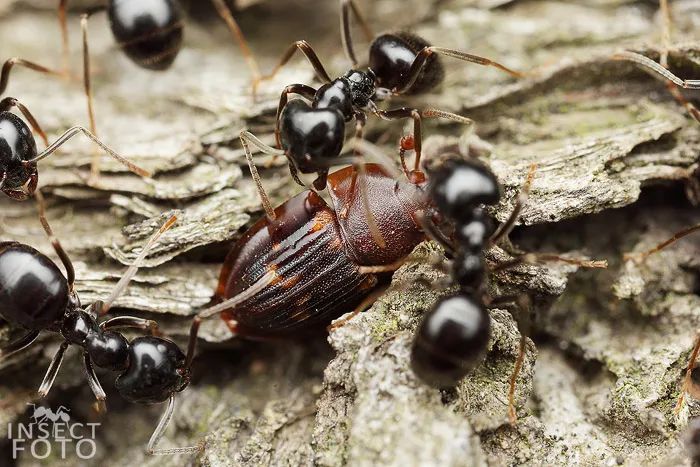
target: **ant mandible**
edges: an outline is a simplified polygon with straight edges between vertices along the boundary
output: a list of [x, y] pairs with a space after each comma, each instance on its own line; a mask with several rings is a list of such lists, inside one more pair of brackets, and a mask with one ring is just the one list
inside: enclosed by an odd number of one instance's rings
[[500, 271], [525, 263], [545, 261], [560, 261], [584, 267], [607, 268], [607, 262], [567, 258], [551, 254], [527, 253], [517, 256], [512, 260], [487, 268], [484, 251], [497, 244], [510, 233], [528, 197], [535, 170], [532, 166], [512, 212], [506, 221], [497, 230], [483, 207], [497, 205], [501, 198], [500, 186], [495, 176], [487, 166], [476, 160], [455, 160], [444, 163], [436, 169], [430, 170], [426, 193], [432, 205], [454, 228], [454, 241], [432, 229], [432, 239], [439, 243], [452, 259], [449, 275], [459, 291], [440, 298], [425, 314], [413, 341], [411, 355], [411, 365], [415, 374], [426, 383], [437, 388], [453, 388], [480, 363], [486, 353], [490, 337], [490, 317], [486, 309], [501, 303], [514, 303], [520, 310], [518, 324], [521, 334], [518, 353], [510, 379], [508, 411], [511, 424], [516, 422], [515, 395], [516, 381], [524, 360], [527, 334], [529, 334], [529, 316], [530, 300], [527, 295], [489, 297], [486, 292], [485, 283], [487, 269]]
[[[83, 348], [83, 361], [89, 385], [97, 400], [98, 409], [104, 409], [106, 396], [94, 371], [95, 366], [120, 373], [114, 384], [121, 396], [133, 403], [149, 404], [169, 402], [147, 446], [147, 453], [157, 455], [197, 452], [202, 449], [202, 445], [168, 449], [155, 449], [164, 434], [174, 410], [175, 396], [189, 385], [191, 357], [183, 353], [174, 342], [155, 335], [159, 329], [154, 321], [130, 316], [120, 316], [99, 322], [97, 318], [107, 313], [117, 298], [121, 295], [158, 238], [176, 222], [174, 215], [150, 238], [133, 264], [129, 267], [106, 300], [96, 302], [83, 308], [74, 289], [75, 273], [71, 261], [47, 222], [41, 193], [36, 191], [41, 223], [66, 271], [65, 277], [54, 262], [34, 248], [18, 242], [0, 242], [0, 316], [9, 323], [27, 330], [26, 334], [0, 350], [0, 360], [29, 347], [44, 330], [60, 333], [64, 340], [55, 354], [38, 391], [39, 398], [46, 397], [54, 383], [68, 345], [76, 345]], [[133, 328], [149, 331], [151, 335], [136, 338], [129, 342], [117, 329]]]
[[[462, 123], [473, 123], [470, 119], [447, 112], [434, 109], [421, 110], [405, 107], [389, 110], [380, 110], [376, 104], [393, 96], [422, 94], [438, 86], [444, 78], [444, 69], [438, 55], [443, 55], [486, 66], [492, 66], [515, 77], [524, 75], [490, 59], [446, 48], [432, 46], [419, 36], [405, 32], [381, 35], [373, 39], [373, 34], [353, 0], [341, 0], [341, 33], [345, 53], [353, 67], [341, 77], [332, 80], [312, 47], [304, 40], [295, 42], [286, 50], [277, 66], [267, 75], [254, 77], [254, 94], [259, 82], [273, 78], [298, 50], [307, 58], [323, 84], [318, 90], [304, 84], [291, 84], [282, 91], [277, 111], [276, 130], [277, 148], [272, 148], [244, 133], [241, 138], [247, 151], [248, 143], [254, 144], [262, 152], [276, 156], [283, 155], [288, 158], [292, 177], [302, 186], [297, 173], [316, 174], [315, 189], [325, 188], [329, 167], [345, 162], [338, 159], [344, 142], [346, 123], [356, 119], [356, 138], [362, 136], [368, 112], [384, 120], [412, 119], [415, 157], [414, 171], [419, 170], [422, 147], [422, 119], [436, 117], [449, 119]], [[365, 70], [359, 70], [350, 32], [350, 10], [355, 14], [371, 43], [369, 54], [369, 67]], [[222, 0], [213, 0], [219, 12], [237, 37], [241, 32]], [[296, 99], [289, 101], [289, 94], [297, 94], [311, 101]]]

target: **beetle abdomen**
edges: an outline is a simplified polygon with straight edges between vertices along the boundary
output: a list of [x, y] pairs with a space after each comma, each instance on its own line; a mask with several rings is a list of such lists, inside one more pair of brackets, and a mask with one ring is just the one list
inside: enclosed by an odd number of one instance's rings
[[248, 288], [268, 272], [273, 271], [276, 277], [270, 285], [234, 309], [222, 313], [222, 318], [239, 334], [250, 337], [269, 337], [289, 335], [300, 329], [310, 329], [325, 325], [335, 318], [354, 309], [362, 300], [376, 283], [374, 275], [360, 275], [357, 266], [345, 253], [335, 214], [315, 192], [306, 191], [288, 201], [275, 210], [278, 219], [270, 223], [265, 217], [252, 227], [231, 251], [224, 265], [217, 294], [223, 299], [231, 297]]
[[67, 281], [58, 268], [49, 258], [33, 248], [16, 242], [5, 242], [0, 244], [0, 316], [9, 322], [31, 330], [43, 330], [61, 319], [66, 309], [69, 297]]

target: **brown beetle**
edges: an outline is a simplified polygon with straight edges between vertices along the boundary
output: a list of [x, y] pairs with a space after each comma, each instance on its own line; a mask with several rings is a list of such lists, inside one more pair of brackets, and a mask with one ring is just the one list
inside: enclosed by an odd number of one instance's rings
[[227, 257], [221, 272], [216, 296], [223, 301], [238, 296], [257, 284], [268, 283], [259, 292], [223, 312], [221, 316], [235, 335], [256, 338], [285, 337], [327, 325], [331, 320], [354, 310], [361, 311], [379, 284], [388, 280], [389, 272], [361, 273], [360, 266], [391, 266], [405, 258], [425, 237], [416, 214], [428, 208], [415, 193], [417, 186], [406, 182], [398, 182], [378, 164], [367, 164], [365, 168], [369, 207], [386, 242], [385, 248], [380, 247], [372, 237], [359, 191], [354, 185], [358, 174], [354, 167], [347, 167], [331, 174], [329, 180], [330, 207], [315, 191], [307, 190], [289, 200], [274, 210], [275, 218], [263, 217], [236, 244]]

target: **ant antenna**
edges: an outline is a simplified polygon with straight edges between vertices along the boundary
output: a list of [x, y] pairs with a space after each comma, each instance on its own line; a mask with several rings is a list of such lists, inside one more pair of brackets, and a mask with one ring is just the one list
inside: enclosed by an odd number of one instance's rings
[[35, 157], [25, 163], [35, 163], [40, 161], [49, 156], [74, 136], [81, 132], [90, 139], [108, 154], [119, 162], [132, 172], [142, 177], [147, 178], [151, 176], [150, 172], [142, 168], [120, 155], [112, 149], [107, 146], [92, 133], [84, 127], [76, 126], [69, 129], [65, 132], [53, 143]]
[[635, 52], [627, 51], [622, 51], [613, 55], [613, 60], [629, 61], [637, 64], [659, 75], [678, 86], [685, 89], [700, 89], [700, 80], [683, 80], [681, 79], [658, 63], [643, 55]]
[[269, 271], [252, 285], [238, 294], [220, 303], [205, 309], [197, 313], [193, 320], [190, 330], [188, 346], [185, 367], [189, 368], [193, 360], [196, 349], [198, 331], [202, 321], [211, 317], [225, 310], [230, 309], [256, 295], [270, 285], [280, 280], [279, 277], [275, 271]]
[[243, 129], [240, 133], [240, 139], [245, 152], [246, 158], [250, 171], [255, 183], [264, 209], [269, 220], [273, 222], [276, 218], [274, 210], [267, 194], [264, 188], [256, 166], [253, 160], [249, 145], [252, 144], [264, 153], [276, 156], [280, 156], [285, 154], [284, 150], [277, 149], [266, 145], [251, 133]]
[[112, 291], [109, 297], [104, 301], [100, 311], [100, 315], [106, 314], [116, 300], [124, 291], [137, 272], [139, 268], [150, 251], [163, 233], [170, 229], [177, 220], [177, 216], [172, 216], [151, 236], [142, 249], [141, 253], [126, 271]]

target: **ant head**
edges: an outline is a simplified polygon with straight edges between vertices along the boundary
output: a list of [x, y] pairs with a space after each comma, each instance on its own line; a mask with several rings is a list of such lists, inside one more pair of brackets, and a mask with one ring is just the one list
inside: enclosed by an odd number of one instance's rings
[[307, 103], [300, 99], [295, 99], [288, 102], [280, 115], [280, 134], [282, 146], [285, 150], [290, 161], [298, 171], [305, 174], [322, 172], [328, 168], [341, 152], [345, 133], [345, 121], [341, 111], [336, 108], [313, 108]]
[[[430, 44], [418, 36], [404, 32], [380, 35], [371, 43], [369, 55], [369, 66], [376, 76], [376, 85], [391, 90], [403, 88], [409, 78], [409, 70], [419, 52]], [[409, 90], [404, 94], [416, 94], [428, 91], [441, 83], [444, 78], [444, 69], [441, 62], [437, 56], [433, 54], [428, 58], [423, 70]]]
[[171, 341], [162, 338], [151, 336], [145, 336], [134, 339], [128, 346], [128, 365], [124, 373], [120, 374], [115, 383], [117, 389], [124, 398], [132, 402], [141, 403], [156, 403], [166, 401], [174, 392], [179, 392], [186, 388], [189, 383], [190, 375], [185, 365], [186, 357], [176, 344]]
[[419, 328], [414, 341], [411, 356], [411, 364], [414, 371], [423, 381], [435, 387], [442, 388], [453, 387], [480, 362], [486, 352], [490, 336], [490, 317], [483, 305], [469, 295], [457, 294], [441, 298], [426, 314]]
[[0, 112], [0, 177], [5, 176], [5, 180], [2, 186], [2, 191], [12, 198], [22, 200], [26, 199], [36, 190], [36, 163], [27, 162], [37, 156], [37, 146], [31, 131], [25, 122], [16, 115], [10, 112]]
[[374, 95], [376, 87], [375, 84], [376, 78], [373, 71], [371, 69], [366, 71], [350, 70], [341, 78], [348, 84], [352, 100], [352, 104], [358, 108], [365, 108]]
[[121, 46], [126, 54], [138, 65], [151, 70], [165, 70], [173, 63], [181, 47], [183, 36], [182, 10], [177, 0], [120, 0], [109, 2], [108, 15], [111, 28], [116, 40]]
[[488, 205], [498, 204], [500, 197], [500, 186], [495, 176], [487, 166], [475, 160], [461, 160], [455, 161], [451, 160], [437, 168], [432, 169], [429, 174], [429, 194], [438, 209], [446, 216], [461, 223], [466, 223], [473, 220], [474, 209], [483, 204]]

